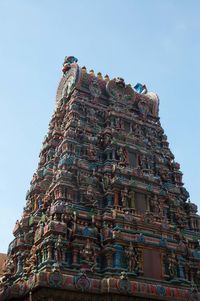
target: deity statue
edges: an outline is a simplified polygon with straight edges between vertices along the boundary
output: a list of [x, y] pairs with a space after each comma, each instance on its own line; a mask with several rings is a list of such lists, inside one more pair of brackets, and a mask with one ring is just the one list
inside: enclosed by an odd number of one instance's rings
[[168, 259], [168, 265], [169, 275], [172, 279], [177, 277], [177, 267], [178, 265], [176, 256], [174, 252], [172, 252]]
[[57, 240], [55, 244], [55, 253], [56, 261], [58, 262], [62, 261], [62, 248], [63, 246], [62, 237], [59, 233]]
[[133, 243], [131, 241], [129, 247], [126, 251], [126, 253], [128, 260], [128, 271], [131, 272], [136, 272], [138, 269], [138, 258], [136, 249], [133, 247]]
[[109, 174], [107, 175], [106, 173], [103, 178], [103, 182], [102, 183], [104, 192], [105, 191], [110, 187], [111, 181], [111, 175]]
[[95, 161], [96, 159], [96, 152], [95, 148], [93, 144], [90, 144], [88, 150], [88, 156], [90, 160]]
[[128, 203], [128, 190], [126, 187], [123, 192], [122, 190], [121, 193], [121, 199], [123, 208], [127, 208], [129, 204]]
[[24, 267], [24, 271], [27, 275], [28, 274], [32, 271], [33, 271], [37, 264], [36, 246], [34, 244], [30, 252], [30, 257], [26, 259], [28, 260], [25, 261]]
[[94, 248], [92, 247], [90, 239], [87, 239], [86, 242], [85, 246], [83, 248], [80, 252], [81, 255], [85, 264], [87, 265], [85, 266], [91, 270], [92, 268], [93, 270], [96, 261], [96, 257], [94, 256], [95, 252]]
[[154, 214], [159, 214], [160, 210], [160, 206], [157, 195], [154, 195], [154, 196], [150, 198], [150, 208], [151, 212], [156, 213]]
[[63, 70], [63, 74], [65, 74], [69, 69], [70, 71], [71, 66], [73, 63], [77, 63], [78, 61], [78, 59], [73, 56], [66, 56], [64, 60], [63, 67], [62, 72]]
[[121, 166], [125, 166], [127, 162], [125, 150], [121, 147], [117, 150], [117, 154], [119, 158], [119, 163], [117, 163]]

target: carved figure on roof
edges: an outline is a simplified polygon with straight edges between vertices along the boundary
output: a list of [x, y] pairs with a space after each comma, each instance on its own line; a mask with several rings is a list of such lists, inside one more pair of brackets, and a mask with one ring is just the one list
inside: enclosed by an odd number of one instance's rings
[[102, 93], [100, 84], [98, 79], [94, 77], [91, 77], [89, 81], [89, 89], [92, 95], [92, 96], [97, 97], [99, 97], [101, 94]]
[[125, 85], [124, 80], [121, 78], [116, 79], [115, 77], [115, 79], [108, 81], [107, 86], [106, 84], [106, 89], [109, 95], [111, 100], [116, 101], [124, 101], [126, 102], [131, 101], [133, 104], [134, 100], [134, 91], [130, 85]]
[[[158, 116], [159, 102], [159, 100], [158, 95], [152, 92], [148, 92], [146, 85], [143, 85], [139, 83], [134, 87], [134, 89], [138, 94], [138, 98], [137, 96], [138, 102], [138, 107], [140, 111], [144, 118], [146, 118], [148, 113], [151, 113], [154, 117]], [[141, 97], [139, 95], [140, 93]]]
[[142, 83], [138, 83], [134, 86], [134, 90], [138, 93], [142, 94], [146, 94], [148, 90], [147, 89], [146, 85], [140, 84]]
[[125, 82], [123, 78], [119, 77], [117, 77], [116, 80], [115, 80], [117, 85], [123, 88], [125, 88]]
[[149, 105], [147, 100], [143, 98], [144, 99], [140, 99], [138, 102], [138, 108], [140, 112], [144, 119], [146, 119], [149, 112]]
[[148, 92], [146, 95], [150, 103], [150, 110], [151, 114], [155, 117], [157, 117], [159, 112], [158, 113], [159, 109], [159, 98], [157, 94], [152, 92]]
[[75, 63], [79, 62], [78, 61], [78, 59], [73, 56], [66, 56], [64, 60], [63, 67], [62, 71], [63, 71], [64, 74], [70, 69], [72, 64]]

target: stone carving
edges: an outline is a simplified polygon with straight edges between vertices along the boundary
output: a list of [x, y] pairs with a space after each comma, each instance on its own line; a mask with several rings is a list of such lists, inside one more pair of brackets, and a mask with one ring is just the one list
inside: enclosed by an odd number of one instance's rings
[[130, 272], [137, 273], [138, 271], [138, 257], [136, 249], [134, 248], [132, 243], [130, 242], [129, 248], [127, 249], [126, 254], [128, 258], [128, 271]]
[[91, 93], [91, 95], [95, 97], [99, 97], [101, 94], [102, 93], [100, 84], [98, 79], [94, 77], [94, 78], [92, 77], [90, 82], [89, 83], [89, 89]]
[[63, 67], [63, 69], [62, 70], [64, 74], [71, 69], [71, 65], [74, 63], [77, 63], [78, 61], [78, 59], [73, 56], [66, 56], [64, 60]]
[[[63, 75], [57, 91], [57, 105], [50, 122], [48, 133], [43, 142], [38, 169], [33, 176], [26, 198], [27, 202], [21, 219], [18, 220], [13, 231], [14, 237], [8, 248], [8, 256], [0, 286], [0, 301], [19, 300], [26, 298], [31, 290], [33, 299], [44, 299], [50, 290], [52, 295], [47, 297], [57, 300], [70, 300], [93, 298], [92, 293], [98, 300], [109, 299], [111, 292], [114, 299], [127, 298], [126, 294], [130, 294], [130, 298], [185, 300], [189, 298], [190, 284], [194, 282], [199, 287], [200, 254], [199, 245], [200, 218], [197, 212], [197, 206], [188, 200], [189, 195], [182, 182], [182, 175], [179, 164], [175, 162], [158, 117], [159, 100], [156, 94], [149, 92], [145, 85], [136, 85], [135, 90], [121, 78], [110, 79], [98, 72], [97, 77], [92, 69], [88, 74], [85, 67], [80, 68], [75, 57], [65, 57], [63, 68]], [[40, 297], [40, 287], [44, 293]], [[80, 298], [80, 291], [84, 291]]]
[[127, 102], [130, 101], [134, 102], [134, 91], [130, 85], [125, 85], [124, 81], [122, 78], [118, 78], [116, 79], [111, 80], [107, 83], [107, 87], [106, 88], [111, 100], [123, 101]]

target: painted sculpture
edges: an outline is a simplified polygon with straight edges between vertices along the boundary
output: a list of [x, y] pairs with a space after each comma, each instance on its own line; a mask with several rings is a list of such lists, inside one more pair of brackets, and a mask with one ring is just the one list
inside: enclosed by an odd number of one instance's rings
[[138, 84], [133, 88], [121, 78], [110, 79], [107, 75], [103, 78], [100, 72], [96, 77], [92, 69], [88, 74], [85, 67], [80, 68], [75, 57], [71, 56], [65, 58], [63, 66], [63, 76], [58, 87], [56, 98], [56, 108], [51, 120], [48, 133], [43, 142], [38, 168], [33, 177], [26, 198], [26, 205], [21, 219], [17, 221], [13, 231], [14, 239], [9, 245], [7, 261], [0, 282], [0, 301], [9, 300], [86, 300], [116, 300], [173, 300], [199, 300], [200, 272], [200, 220], [196, 205], [190, 202], [189, 195], [182, 182], [182, 175], [179, 164], [175, 161], [160, 122], [158, 114], [159, 100], [157, 95], [148, 91], [145, 85]]

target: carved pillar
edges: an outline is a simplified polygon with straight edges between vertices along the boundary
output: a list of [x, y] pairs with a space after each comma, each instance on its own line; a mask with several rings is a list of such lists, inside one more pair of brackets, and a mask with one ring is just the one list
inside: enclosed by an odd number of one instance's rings
[[76, 249], [73, 249], [73, 265], [77, 265], [78, 261], [78, 252], [80, 252]]
[[47, 257], [48, 255], [48, 260], [52, 260], [52, 246], [50, 245], [48, 245], [47, 249], [48, 253]]
[[114, 206], [118, 207], [117, 206], [119, 205], [119, 194], [117, 190], [115, 190], [114, 195]]
[[135, 192], [134, 191], [130, 191], [129, 194], [129, 207], [133, 209], [135, 209]]

